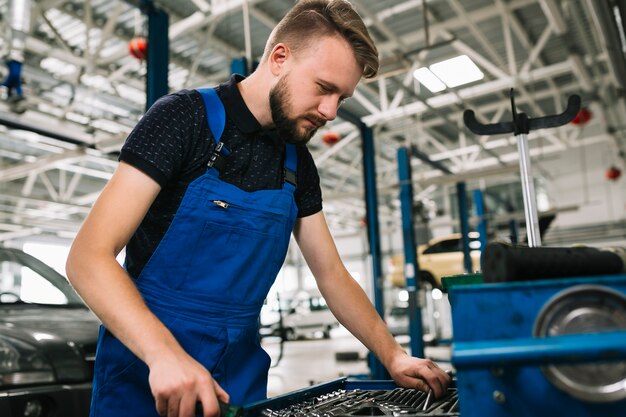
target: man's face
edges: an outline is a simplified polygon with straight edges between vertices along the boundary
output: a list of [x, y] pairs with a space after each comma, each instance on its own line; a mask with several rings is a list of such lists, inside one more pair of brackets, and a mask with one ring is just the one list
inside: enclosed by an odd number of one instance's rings
[[[284, 75], [271, 90], [269, 95], [271, 113], [274, 125], [280, 135], [287, 143], [301, 144], [305, 144], [309, 142], [319, 127], [325, 124], [326, 120], [318, 117], [312, 113], [307, 116], [295, 117], [291, 117], [288, 115], [293, 106], [291, 102], [291, 96], [288, 90], [287, 81], [289, 75]], [[302, 127], [300, 125], [300, 121], [303, 117], [311, 122]]]
[[350, 47], [345, 40], [335, 37], [324, 37], [296, 54], [292, 54], [285, 62], [283, 72], [280, 78], [270, 91], [270, 108], [275, 127], [288, 143], [305, 144], [312, 138], [316, 131], [328, 121], [336, 117], [337, 110], [342, 101], [353, 94], [355, 88], [362, 75], [362, 69], [358, 64]]

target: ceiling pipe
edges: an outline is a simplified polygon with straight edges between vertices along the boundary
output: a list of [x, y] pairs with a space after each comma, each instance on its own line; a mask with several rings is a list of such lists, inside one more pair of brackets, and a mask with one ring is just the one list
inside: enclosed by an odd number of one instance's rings
[[[622, 45], [620, 39], [620, 33], [614, 15], [609, 2], [601, 1], [588, 1], [586, 2], [593, 12], [602, 37], [603, 45], [608, 54], [608, 65], [615, 90], [612, 92], [615, 97], [616, 105], [611, 107], [607, 115], [612, 115], [613, 126], [610, 127], [611, 132], [617, 130], [616, 126], [620, 126], [622, 118], [626, 111], [626, 61]], [[622, 159], [626, 161], [626, 146], [616, 139], [615, 143], [619, 150], [618, 154]], [[623, 12], [624, 1], [618, 2], [618, 14], [620, 5]]]
[[[625, 32], [626, 20], [626, 0], [615, 0], [614, 3], [614, 7], [616, 7], [620, 18], [618, 28], [621, 34]], [[626, 44], [622, 44], [623, 49], [626, 49]], [[622, 39], [622, 43], [626, 41], [620, 37]]]
[[8, 59], [20, 62], [24, 62], [24, 53], [26, 36], [30, 30], [30, 20], [31, 0], [11, 0], [9, 7], [9, 14], [10, 18], [9, 27], [10, 32], [9, 37], [9, 46]]
[[[608, 3], [604, 1], [588, 1], [589, 5], [595, 13], [599, 24], [598, 24], [604, 45], [608, 53], [609, 60], [608, 61], [615, 86], [623, 91], [625, 87], [624, 83], [626, 79], [626, 63], [620, 42], [620, 35], [611, 10]], [[623, 96], [623, 93], [619, 96]]]
[[22, 113], [25, 109], [17, 104], [23, 97], [21, 78], [22, 65], [24, 61], [24, 52], [27, 33], [30, 31], [30, 11], [31, 5], [30, 0], [11, 0], [9, 7], [9, 14], [10, 18], [8, 32], [9, 30], [8, 38], [9, 50], [6, 58], [6, 62], [8, 69], [8, 75], [1, 85], [8, 88], [8, 100], [13, 106], [12, 110]]

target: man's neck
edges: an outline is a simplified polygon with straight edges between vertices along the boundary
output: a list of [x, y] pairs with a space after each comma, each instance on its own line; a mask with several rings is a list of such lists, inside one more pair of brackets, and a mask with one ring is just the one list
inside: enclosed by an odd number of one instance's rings
[[247, 107], [263, 128], [271, 128], [273, 125], [269, 103], [269, 82], [265, 82], [261, 73], [257, 71], [236, 85]]

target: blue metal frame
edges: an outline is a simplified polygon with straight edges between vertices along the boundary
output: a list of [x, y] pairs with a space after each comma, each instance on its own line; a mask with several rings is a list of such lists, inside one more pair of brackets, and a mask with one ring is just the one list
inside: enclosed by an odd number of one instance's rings
[[466, 272], [472, 272], [472, 265], [469, 247], [469, 226], [467, 204], [467, 198], [466, 185], [463, 181], [456, 184], [458, 204], [461, 239], [461, 246], [464, 256], [464, 267]]
[[235, 58], [231, 61], [230, 70], [231, 74], [239, 74], [244, 76], [248, 76], [249, 74], [249, 68], [247, 60], [244, 56], [239, 58]]
[[479, 239], [481, 246], [481, 253], [487, 246], [487, 227], [488, 225], [484, 201], [484, 196], [482, 190], [476, 188], [473, 192], [473, 197], [474, 203], [476, 210], [476, 214], [479, 220], [478, 222], [477, 229], [479, 233]]
[[[385, 306], [384, 308], [383, 279], [381, 258], [381, 251], [378, 214], [378, 203], [376, 183], [376, 172], [374, 139], [372, 129], [361, 123], [363, 161], [364, 177], [366, 200], [368, 236], [372, 260], [375, 306], [376, 309], [381, 318], [384, 318]], [[388, 379], [390, 376], [380, 361], [376, 359], [370, 361], [373, 379]]]
[[409, 328], [411, 355], [418, 357], [424, 357], [423, 334], [421, 312], [417, 299], [417, 291], [419, 284], [419, 265], [417, 257], [413, 218], [413, 199], [412, 172], [409, 155], [407, 148], [401, 147], [397, 150], [398, 168], [400, 188], [400, 195], [405, 264], [404, 269], [406, 287], [409, 298], [409, 306], [408, 310], [409, 318]]
[[157, 8], [150, 2], [145, 2], [142, 6], [143, 11], [148, 17], [148, 43], [147, 66], [146, 89], [147, 98], [146, 101], [146, 109], [148, 109], [161, 97], [169, 93], [168, 80], [169, 50], [169, 40], [168, 36], [169, 28], [169, 15], [162, 10]]
[[516, 364], [530, 365], [543, 364], [588, 362], [592, 360], [623, 360], [626, 356], [626, 331], [578, 335], [567, 335], [551, 337], [509, 339], [488, 341], [460, 342], [454, 344], [454, 350], [452, 361], [457, 369], [490, 366], [506, 366]]
[[[372, 262], [374, 306], [381, 318], [384, 318], [383, 277], [382, 272], [380, 234], [379, 230], [378, 209], [378, 202], [376, 182], [376, 171], [374, 138], [372, 129], [363, 123], [359, 117], [341, 108], [338, 111], [338, 115], [358, 127], [361, 133], [362, 140], [363, 170], [365, 190], [367, 232]], [[375, 358], [371, 357], [369, 363], [373, 378], [378, 379], [388, 379], [389, 375], [383, 365]]]
[[510, 236], [511, 243], [514, 245], [518, 243], [519, 237], [518, 228], [518, 224], [517, 220], [513, 219], [512, 218], [509, 222]]
[[573, 397], [558, 388], [543, 375], [542, 367], [548, 364], [608, 361], [626, 358], [626, 331], [577, 335], [568, 335], [545, 338], [533, 338], [533, 331], [537, 317], [547, 303], [562, 291], [578, 285], [599, 285], [626, 295], [626, 275], [615, 275], [531, 281], [525, 282], [467, 285], [452, 287], [449, 292], [452, 311], [454, 341], [453, 346], [452, 363], [457, 370], [457, 382], [462, 417], [533, 417], [582, 416], [623, 417], [626, 409], [626, 400], [604, 403], [587, 402]]

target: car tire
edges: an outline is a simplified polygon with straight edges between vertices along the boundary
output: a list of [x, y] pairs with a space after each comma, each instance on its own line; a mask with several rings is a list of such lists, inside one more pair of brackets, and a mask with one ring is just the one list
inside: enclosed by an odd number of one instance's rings
[[360, 359], [360, 357], [359, 352], [355, 351], [347, 351], [343, 352], [337, 352], [335, 353], [335, 357], [336, 361], [356, 361]]
[[290, 328], [285, 328], [287, 329], [284, 329], [285, 340], [292, 341], [297, 340], [297, 337], [295, 332], [294, 329]]
[[331, 326], [330, 328], [328, 325], [323, 332], [323, 338], [326, 339], [330, 339]]
[[421, 272], [420, 270], [420, 286], [421, 288], [425, 288], [425, 284], [429, 284], [432, 288], [433, 289], [437, 288], [441, 289], [441, 288], [437, 283], [433, 276], [430, 272], [422, 270]]

